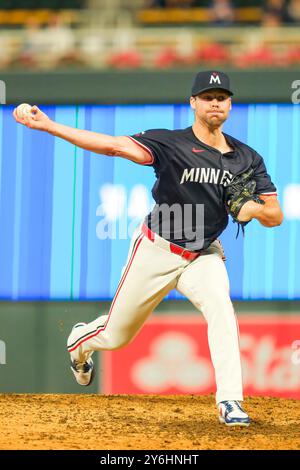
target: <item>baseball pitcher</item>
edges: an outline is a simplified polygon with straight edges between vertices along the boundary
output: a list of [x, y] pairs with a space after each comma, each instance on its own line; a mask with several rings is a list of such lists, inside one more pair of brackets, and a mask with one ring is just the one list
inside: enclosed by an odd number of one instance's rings
[[195, 118], [192, 126], [181, 130], [156, 129], [143, 131], [131, 136], [113, 136], [72, 128], [53, 121], [37, 107], [33, 106], [30, 112], [21, 117], [14, 111], [15, 120], [30, 128], [48, 132], [84, 149], [100, 154], [127, 159], [138, 164], [153, 167], [157, 179], [152, 190], [155, 206], [135, 232], [131, 244], [127, 261], [108, 314], [100, 317], [89, 323], [79, 323], [74, 326], [68, 338], [67, 347], [71, 357], [71, 369], [78, 383], [85, 386], [90, 384], [94, 375], [92, 355], [94, 351], [119, 349], [129, 343], [139, 331], [148, 317], [170, 290], [175, 288], [192, 302], [203, 314], [208, 325], [208, 339], [216, 380], [216, 401], [218, 406], [220, 422], [228, 426], [248, 426], [251, 421], [242, 406], [243, 396], [242, 376], [237, 321], [231, 300], [223, 250], [218, 238], [227, 226], [229, 214], [242, 228], [254, 218], [266, 227], [274, 227], [282, 223], [283, 215], [277, 199], [276, 189], [267, 172], [263, 159], [255, 150], [222, 131], [222, 126], [230, 114], [232, 93], [229, 78], [226, 74], [216, 71], [205, 71], [197, 74], [192, 87], [190, 101]]

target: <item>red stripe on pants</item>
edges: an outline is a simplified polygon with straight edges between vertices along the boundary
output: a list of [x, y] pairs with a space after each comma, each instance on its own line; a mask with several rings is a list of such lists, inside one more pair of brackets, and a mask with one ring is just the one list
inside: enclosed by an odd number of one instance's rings
[[83, 339], [77, 344], [70, 349], [68, 347], [68, 351], [71, 352], [78, 348], [78, 347], [86, 341], [96, 336], [102, 331], [104, 331], [109, 321], [112, 311], [114, 305], [118, 295], [122, 287], [127, 276], [135, 256], [141, 242], [143, 238], [143, 234], [137, 244], [135, 248], [131, 258], [125, 271], [122, 279], [115, 295], [108, 314], [108, 319], [104, 327], [100, 327], [97, 331]]

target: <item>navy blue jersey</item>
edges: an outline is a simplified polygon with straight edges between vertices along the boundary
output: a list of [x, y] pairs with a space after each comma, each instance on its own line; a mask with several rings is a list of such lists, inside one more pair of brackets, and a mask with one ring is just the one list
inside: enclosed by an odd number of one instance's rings
[[254, 169], [254, 178], [256, 182], [257, 194], [276, 194], [276, 188], [268, 175], [263, 159], [257, 152], [247, 145], [224, 133], [227, 142], [233, 150], [223, 154], [218, 150], [202, 142], [195, 135], [191, 127], [181, 130], [153, 129], [129, 137], [142, 146], [151, 154], [152, 161], [148, 165], [153, 166], [157, 179], [152, 189], [152, 194], [156, 204], [151, 213], [147, 216], [145, 221], [151, 230], [168, 240], [190, 250], [196, 251], [207, 248], [223, 231], [228, 223], [228, 215], [225, 203], [225, 188], [234, 175], [242, 173], [251, 167]]

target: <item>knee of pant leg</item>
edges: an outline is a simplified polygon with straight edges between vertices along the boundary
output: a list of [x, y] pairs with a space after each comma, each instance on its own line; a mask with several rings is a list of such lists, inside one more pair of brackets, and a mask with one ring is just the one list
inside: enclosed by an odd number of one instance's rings
[[115, 350], [120, 349], [125, 346], [129, 343], [130, 339], [118, 337], [117, 336], [115, 337], [106, 338], [106, 344], [105, 349], [110, 350]]
[[206, 294], [203, 298], [201, 303], [201, 307], [204, 308], [208, 308], [212, 309], [217, 312], [222, 311], [229, 308], [232, 309], [232, 303], [230, 298], [229, 293], [216, 291], [211, 291]]

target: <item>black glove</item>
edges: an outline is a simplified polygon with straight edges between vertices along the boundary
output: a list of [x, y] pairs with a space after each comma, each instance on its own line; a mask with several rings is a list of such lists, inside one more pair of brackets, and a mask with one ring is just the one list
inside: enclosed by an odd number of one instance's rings
[[251, 200], [255, 202], [260, 204], [264, 204], [264, 203], [255, 192], [256, 188], [256, 181], [252, 178], [254, 171], [251, 167], [246, 171], [238, 175], [234, 176], [230, 183], [226, 186], [225, 191], [225, 195], [226, 205], [229, 213], [232, 217], [234, 221], [239, 223], [243, 226], [247, 224], [247, 222], [240, 222], [238, 219], [238, 215], [243, 205], [247, 202]]

